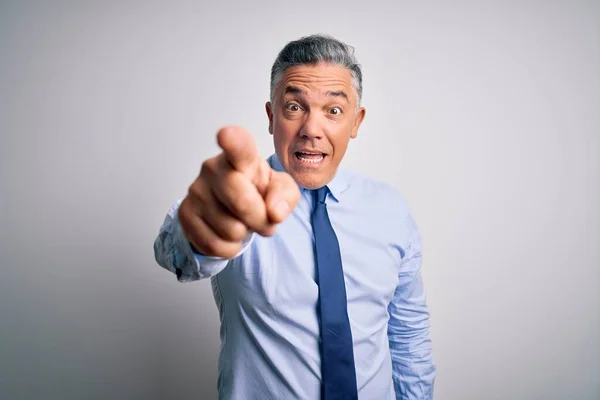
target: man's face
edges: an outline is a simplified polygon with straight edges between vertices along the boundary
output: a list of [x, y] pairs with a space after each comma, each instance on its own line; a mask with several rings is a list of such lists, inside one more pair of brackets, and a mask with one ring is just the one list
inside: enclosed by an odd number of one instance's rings
[[285, 72], [275, 90], [273, 104], [267, 102], [266, 109], [269, 120], [269, 131], [274, 137], [275, 150], [283, 167], [299, 185], [311, 189], [316, 189], [331, 182], [345, 153], [350, 139], [357, 136], [358, 129], [365, 115], [365, 108], [357, 108], [358, 102], [356, 91], [352, 84], [351, 72], [344, 67], [326, 64], [291, 66]]

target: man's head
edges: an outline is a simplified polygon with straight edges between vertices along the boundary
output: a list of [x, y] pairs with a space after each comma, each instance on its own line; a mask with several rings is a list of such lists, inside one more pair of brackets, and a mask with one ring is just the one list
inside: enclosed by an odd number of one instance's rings
[[285, 170], [302, 186], [313, 189], [327, 184], [334, 176], [347, 148], [349, 140], [357, 136], [358, 129], [365, 115], [365, 110], [360, 104], [362, 93], [362, 73], [353, 54], [353, 49], [340, 41], [327, 36], [313, 35], [288, 43], [280, 52], [272, 68], [271, 75], [271, 101], [266, 103], [266, 109], [269, 120], [269, 131], [274, 137], [275, 150]]

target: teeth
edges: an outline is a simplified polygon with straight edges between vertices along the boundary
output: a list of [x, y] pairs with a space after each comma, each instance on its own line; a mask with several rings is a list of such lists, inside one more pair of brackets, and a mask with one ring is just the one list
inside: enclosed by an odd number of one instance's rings
[[305, 158], [301, 156], [299, 156], [299, 159], [304, 162], [310, 163], [314, 163], [314, 164], [318, 163], [323, 160], [324, 157], [321, 154], [321, 156], [315, 159], [316, 158]]

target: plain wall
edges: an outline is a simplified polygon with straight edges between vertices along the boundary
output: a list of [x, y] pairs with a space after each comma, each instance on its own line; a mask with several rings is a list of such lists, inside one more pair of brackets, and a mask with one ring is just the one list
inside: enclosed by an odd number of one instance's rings
[[254, 133], [262, 156], [273, 152], [265, 114], [271, 63], [286, 42], [311, 33], [329, 33], [353, 45], [364, 70], [364, 105], [368, 112], [358, 138], [351, 143], [344, 165], [396, 186], [408, 201], [424, 237], [423, 273], [431, 312], [434, 355], [438, 370], [435, 399], [597, 399], [600, 395], [599, 317], [600, 217], [600, 5], [596, 1], [309, 2], [0, 1], [0, 399], [215, 399], [219, 320], [208, 281], [182, 284], [154, 262], [152, 244], [170, 204], [185, 194], [203, 160], [218, 153], [214, 134], [222, 125], [239, 124]]

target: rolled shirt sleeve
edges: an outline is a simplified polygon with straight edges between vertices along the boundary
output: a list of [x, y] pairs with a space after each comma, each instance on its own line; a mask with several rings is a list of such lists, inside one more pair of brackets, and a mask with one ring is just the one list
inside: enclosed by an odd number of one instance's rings
[[405, 221], [404, 226], [410, 233], [406, 244], [401, 255], [401, 265], [398, 276], [398, 284], [391, 302], [388, 307], [390, 317], [388, 327], [388, 335], [392, 362], [394, 386], [397, 400], [410, 400], [414, 399], [425, 400], [432, 399], [436, 369], [433, 361], [431, 341], [429, 335], [430, 322], [424, 287], [420, 271], [422, 256], [422, 248], [420, 235], [412, 217], [408, 215]]
[[[195, 281], [213, 276], [217, 274], [226, 267], [230, 259], [225, 259], [217, 257], [206, 256], [196, 252], [186, 238], [178, 218], [178, 209], [183, 199], [179, 199], [169, 210], [154, 242], [154, 254], [156, 262], [164, 268], [176, 274], [178, 281], [183, 282]], [[250, 234], [243, 242], [243, 247], [236, 257], [243, 253], [251, 244], [255, 234]]]

